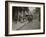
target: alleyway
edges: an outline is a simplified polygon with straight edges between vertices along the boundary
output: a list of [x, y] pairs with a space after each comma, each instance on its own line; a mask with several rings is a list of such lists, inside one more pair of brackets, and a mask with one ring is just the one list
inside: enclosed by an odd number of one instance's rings
[[39, 29], [40, 28], [40, 24], [38, 20], [32, 20], [32, 22], [25, 24], [26, 23], [15, 25], [14, 23], [13, 28], [15, 31], [16, 29], [19, 30], [28, 30], [35, 29]]

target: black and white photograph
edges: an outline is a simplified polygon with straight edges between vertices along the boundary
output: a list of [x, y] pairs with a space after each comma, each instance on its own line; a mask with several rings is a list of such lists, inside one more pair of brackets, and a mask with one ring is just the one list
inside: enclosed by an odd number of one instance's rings
[[[44, 7], [45, 9], [45, 4], [43, 3], [31, 2], [20, 2], [14, 1], [16, 2], [9, 2], [9, 1], [5, 3], [5, 8], [6, 12], [5, 17], [6, 15], [6, 26], [5, 30], [6, 28], [5, 32], [6, 30], [6, 35], [18, 35], [25, 34], [23, 35], [28, 34], [44, 34], [44, 24], [45, 26], [44, 22], [45, 24], [44, 17], [45, 19], [44, 12], [45, 14], [44, 9], [45, 11]], [[7, 15], [7, 13], [8, 13], [8, 14]], [[8, 31], [7, 32], [7, 30], [8, 30]]]
[[38, 7], [17, 7], [15, 6], [11, 8], [13, 9], [12, 16], [12, 29], [15, 30], [29, 30], [36, 29], [40, 29], [40, 8]]

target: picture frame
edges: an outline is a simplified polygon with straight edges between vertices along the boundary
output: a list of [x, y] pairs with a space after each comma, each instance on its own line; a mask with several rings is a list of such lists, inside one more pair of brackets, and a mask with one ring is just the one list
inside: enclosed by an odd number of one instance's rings
[[29, 35], [40, 34], [44, 34], [45, 32], [45, 3], [37, 2], [29, 2], [15, 1], [5, 1], [5, 36], [14, 36], [18, 35], [16, 36], [21, 35]]

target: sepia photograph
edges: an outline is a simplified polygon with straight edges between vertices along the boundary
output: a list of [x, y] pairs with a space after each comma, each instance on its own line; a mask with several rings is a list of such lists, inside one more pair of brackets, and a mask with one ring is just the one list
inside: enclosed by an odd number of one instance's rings
[[23, 35], [29, 35], [40, 34], [44, 34], [45, 32], [45, 3], [35, 2], [26, 2], [12, 1], [5, 1], [5, 34], [6, 36], [10, 36]]

